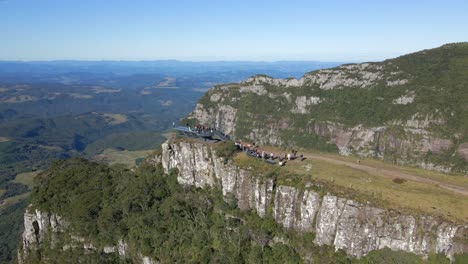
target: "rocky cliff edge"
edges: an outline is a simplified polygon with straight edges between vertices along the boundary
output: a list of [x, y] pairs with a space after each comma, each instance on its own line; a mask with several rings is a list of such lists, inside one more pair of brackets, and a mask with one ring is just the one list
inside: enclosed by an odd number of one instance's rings
[[178, 178], [179, 183], [199, 187], [216, 186], [221, 188], [224, 195], [233, 194], [237, 199], [240, 210], [252, 210], [262, 217], [271, 214], [275, 221], [285, 228], [291, 228], [301, 232], [310, 232], [315, 233], [314, 243], [318, 245], [332, 245], [337, 249], [342, 249], [348, 254], [356, 257], [360, 257], [367, 254], [371, 251], [387, 247], [393, 250], [401, 250], [425, 256], [430, 253], [442, 253], [451, 258], [456, 254], [468, 252], [468, 243], [466, 238], [468, 234], [468, 226], [452, 224], [431, 216], [419, 216], [404, 215], [388, 210], [374, 207], [351, 200], [328, 194], [322, 196], [313, 190], [301, 189], [284, 185], [276, 185], [274, 179], [265, 178], [254, 171], [238, 167], [218, 156], [212, 145], [190, 142], [180, 142], [176, 143], [163, 143], [161, 161], [166, 172], [172, 169], [178, 169], [179, 173]]

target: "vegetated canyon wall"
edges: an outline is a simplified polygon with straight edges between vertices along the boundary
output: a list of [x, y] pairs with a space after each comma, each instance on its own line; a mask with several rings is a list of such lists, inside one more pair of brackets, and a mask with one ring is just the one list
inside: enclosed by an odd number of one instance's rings
[[[262, 217], [272, 216], [277, 223], [287, 229], [315, 233], [315, 245], [332, 245], [337, 249], [343, 249], [349, 256], [360, 257], [371, 251], [387, 247], [393, 250], [402, 250], [424, 256], [431, 253], [441, 253], [452, 259], [455, 254], [468, 253], [468, 227], [445, 222], [436, 217], [403, 215], [392, 211], [378, 208], [330, 194], [321, 195], [313, 189], [313, 182], [301, 189], [286, 185], [278, 185], [275, 179], [264, 177], [253, 170], [241, 168], [217, 155], [212, 145], [194, 142], [181, 141], [176, 143], [163, 143], [161, 156], [150, 158], [151, 162], [161, 162], [166, 172], [174, 168], [179, 170], [178, 180], [179, 184], [201, 187], [212, 187], [221, 188], [223, 195], [228, 196], [233, 195], [237, 200], [238, 207], [242, 210], [252, 210]], [[70, 249], [80, 249], [85, 254], [93, 253], [102, 254], [116, 254], [119, 258], [131, 260], [138, 263], [151, 264], [156, 262], [150, 258], [140, 254], [137, 249], [131, 249], [123, 239], [115, 244], [97, 247], [87, 238], [74, 235], [68, 229], [67, 221], [54, 213], [40, 211], [29, 208], [24, 216], [24, 230], [22, 238], [22, 245], [18, 252], [19, 263], [26, 263], [28, 255], [37, 253], [42, 246], [63, 251]]]
[[294, 229], [300, 232], [314, 232], [316, 237], [314, 243], [318, 245], [332, 245], [337, 249], [342, 249], [351, 256], [360, 257], [371, 251], [387, 247], [393, 250], [401, 250], [421, 255], [426, 255], [430, 253], [444, 253], [450, 258], [455, 254], [468, 252], [468, 242], [465, 238], [468, 234], [468, 227], [452, 224], [430, 216], [420, 216], [402, 215], [398, 213], [328, 194], [323, 196], [309, 188], [300, 189], [285, 185], [276, 185], [275, 180], [262, 177], [254, 171], [238, 167], [229, 162], [225, 163], [224, 158], [218, 157], [210, 145], [190, 142], [180, 142], [172, 144], [164, 142], [161, 160], [165, 171], [175, 168], [179, 171], [178, 181], [182, 184], [200, 187], [217, 186], [221, 188], [224, 195], [233, 194], [237, 199], [240, 210], [253, 210], [262, 218], [271, 213], [276, 222], [288, 229]]
[[[203, 96], [187, 120], [215, 127], [236, 138], [250, 140], [260, 143], [288, 147], [297, 146], [337, 151], [342, 154], [381, 158], [400, 164], [411, 164], [442, 171], [467, 170], [468, 150], [466, 103], [468, 82], [466, 78], [466, 59], [468, 55], [468, 43], [444, 46], [440, 48], [416, 53], [378, 63], [365, 63], [349, 65], [307, 73], [300, 79], [289, 78], [282, 80], [260, 75], [254, 76], [240, 83], [219, 85], [211, 89]], [[315, 191], [313, 184], [299, 188], [282, 184], [255, 171], [235, 166], [217, 155], [210, 146], [200, 143], [179, 142], [172, 144], [164, 143], [161, 161], [166, 171], [176, 167], [179, 171], [178, 183], [200, 187], [213, 186], [221, 188], [223, 194], [236, 196], [240, 210], [254, 210], [261, 217], [271, 216], [285, 228], [314, 233], [316, 245], [332, 245], [352, 256], [360, 257], [374, 250], [387, 247], [393, 250], [402, 250], [420, 255], [442, 253], [451, 258], [456, 254], [468, 252], [468, 227], [447, 222], [431, 216], [406, 215], [329, 194], [322, 195]], [[68, 244], [54, 244], [54, 234], [66, 233], [66, 221], [52, 213], [32, 210], [25, 213], [25, 230], [23, 236], [23, 248], [19, 250], [20, 263], [44, 242], [61, 248], [78, 247], [86, 251], [118, 254], [124, 258], [128, 256], [143, 263], [152, 263], [151, 259], [132, 252], [124, 241], [98, 249], [84, 238], [70, 235]]]
[[399, 164], [416, 165], [424, 168], [448, 172], [454, 168], [459, 171], [468, 169], [468, 144], [466, 117], [466, 104], [460, 98], [467, 98], [466, 88], [468, 84], [462, 73], [443, 67], [441, 63], [451, 64], [454, 59], [468, 57], [468, 46], [448, 46], [408, 55], [378, 63], [351, 64], [307, 73], [300, 79], [276, 79], [263, 75], [254, 76], [242, 82], [215, 86], [203, 96], [188, 119], [194, 122], [213, 126], [239, 139], [280, 146], [301, 146], [333, 150], [343, 155], [355, 155], [383, 159]]

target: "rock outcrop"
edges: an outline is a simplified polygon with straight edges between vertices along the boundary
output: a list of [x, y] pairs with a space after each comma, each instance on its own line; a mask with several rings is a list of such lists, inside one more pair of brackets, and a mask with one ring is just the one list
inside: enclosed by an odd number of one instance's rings
[[[201, 99], [194, 110], [189, 116], [194, 122], [214, 126], [238, 139], [250, 140], [264, 144], [318, 148], [323, 147], [325, 142], [334, 146], [343, 155], [354, 155], [384, 159], [394, 163], [417, 166], [442, 171], [449, 171], [455, 167], [459, 171], [465, 171], [468, 167], [468, 156], [465, 151], [466, 139], [466, 125], [460, 125], [459, 120], [466, 119], [466, 107], [459, 104], [459, 98], [467, 98], [466, 89], [452, 90], [454, 86], [466, 87], [466, 81], [455, 84], [446, 82], [440, 77], [436, 83], [427, 81], [432, 75], [449, 76], [453, 73], [443, 71], [451, 61], [452, 56], [459, 58], [468, 58], [468, 51], [466, 44], [459, 47], [458, 53], [448, 53], [441, 56], [441, 51], [455, 47], [446, 47], [408, 55], [382, 62], [344, 65], [330, 69], [317, 70], [306, 74], [301, 78], [276, 79], [263, 75], [256, 75], [236, 84], [218, 85], [209, 90]], [[424, 61], [416, 67], [409, 67], [415, 60]], [[432, 62], [432, 57], [438, 57], [438, 62]], [[430, 159], [432, 155], [439, 155], [439, 158]]]
[[177, 181], [181, 184], [192, 185], [197, 187], [216, 186], [222, 186], [223, 195], [232, 194], [236, 197], [240, 209], [245, 210], [250, 209], [256, 211], [260, 216], [264, 216], [272, 199], [273, 183], [272, 179], [263, 179], [251, 175], [252, 171], [237, 168], [235, 169], [231, 166], [224, 163], [224, 159], [216, 155], [209, 145], [185, 142], [180, 142], [176, 144], [163, 143], [162, 148], [163, 150], [161, 160], [166, 173], [171, 169], [177, 168], [179, 172]]
[[351, 200], [328, 194], [322, 196], [310, 189], [299, 189], [293, 186], [281, 185], [277, 186], [274, 180], [266, 178], [254, 171], [238, 167], [230, 163], [224, 163], [224, 159], [217, 156], [215, 150], [207, 144], [190, 142], [163, 143], [161, 161], [166, 172], [172, 169], [178, 169], [179, 173], [178, 180], [181, 184], [192, 185], [199, 187], [212, 186], [217, 186], [221, 188], [224, 195], [233, 195], [237, 198], [239, 208], [243, 210], [252, 210], [262, 217], [270, 213], [274, 220], [285, 228], [294, 229], [300, 232], [314, 232], [316, 237], [314, 242], [318, 245], [332, 245], [337, 249], [343, 249], [347, 254], [357, 257], [365, 255], [371, 251], [387, 247], [393, 250], [402, 250], [420, 255], [426, 255], [430, 253], [445, 253], [450, 259], [454, 254], [468, 252], [468, 242], [465, 238], [468, 234], [468, 227], [452, 224], [430, 216], [418, 216], [404, 215], [388, 210], [377, 208]]
[[[88, 253], [111, 254], [117, 254], [121, 259], [131, 258], [138, 261], [143, 264], [153, 264], [157, 263], [152, 259], [137, 253], [135, 258], [129, 250], [128, 244], [123, 240], [117, 241], [115, 245], [106, 245], [102, 247], [97, 247], [89, 239], [73, 234], [68, 228], [69, 226], [66, 220], [56, 214], [42, 211], [29, 207], [24, 216], [24, 230], [22, 236], [22, 240], [21, 247], [18, 251], [18, 264], [24, 264], [28, 263], [28, 256], [35, 252], [40, 252], [44, 247], [66, 251], [74, 248], [81, 247]], [[69, 243], [62, 243], [59, 239], [59, 235], [65, 235], [69, 237]]]
[[67, 225], [65, 221], [63, 221], [61, 217], [55, 214], [46, 213], [41, 211], [37, 210], [28, 209], [24, 215], [24, 231], [22, 235], [22, 247], [23, 251], [19, 255], [23, 256], [27, 256], [31, 250], [37, 250], [40, 244], [45, 241], [49, 233], [54, 233], [61, 232]]
[[[364, 157], [373, 157], [390, 160], [399, 164], [406, 164], [419, 165], [426, 168], [431, 167], [422, 165], [421, 160], [426, 153], [441, 154], [447, 151], [453, 146], [454, 142], [451, 138], [443, 138], [439, 135], [431, 132], [434, 127], [446, 125], [446, 121], [435, 113], [415, 113], [409, 118], [404, 120], [400, 119], [389, 120], [377, 126], [371, 126], [360, 124], [353, 126], [348, 126], [334, 120], [326, 121], [317, 121], [312, 106], [327, 105], [327, 100], [320, 97], [296, 92], [292, 93], [287, 91], [296, 85], [313, 82], [329, 89], [335, 89], [340, 85], [348, 86], [359, 85], [364, 87], [370, 84], [374, 77], [362, 83], [355, 81], [345, 82], [342, 77], [324, 77], [329, 71], [323, 69], [296, 82], [289, 80], [278, 80], [266, 77], [254, 77], [237, 85], [219, 86], [209, 91], [206, 96], [211, 96], [210, 104], [205, 104], [203, 98], [188, 118], [203, 124], [212, 124], [219, 129], [236, 137], [251, 140], [262, 144], [281, 145], [300, 145], [293, 137], [282, 136], [285, 131], [293, 130], [306, 135], [317, 135], [328, 143], [336, 146], [340, 154], [345, 155], [353, 154]], [[270, 116], [258, 118], [257, 113], [239, 109], [241, 100], [250, 93], [257, 95], [258, 104], [278, 105], [281, 110], [281, 115], [274, 114]], [[411, 93], [392, 99], [392, 104], [401, 105], [407, 105], [413, 103], [417, 95]], [[287, 118], [285, 112], [294, 115], [310, 117], [308, 122], [297, 124], [294, 117]], [[434, 165], [430, 168], [443, 171], [450, 171], [450, 165]], [[458, 155], [468, 161], [464, 151], [458, 151]], [[279, 90], [270, 86], [281, 85]]]

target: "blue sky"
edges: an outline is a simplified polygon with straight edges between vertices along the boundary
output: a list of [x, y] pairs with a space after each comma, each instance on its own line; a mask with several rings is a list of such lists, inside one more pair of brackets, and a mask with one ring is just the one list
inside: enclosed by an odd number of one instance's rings
[[156, 0], [0, 0], [0, 60], [48, 60], [67, 59], [90, 60], [147, 60], [168, 59], [191, 60], [297, 60], [354, 61], [380, 60], [423, 49], [436, 47], [451, 42], [468, 41], [468, 1], [443, 0], [439, 1], [425, 0], [362, 1], [354, 0], [333, 1], [293, 0], [286, 1], [202, 0], [183, 1], [179, 0], [162, 1]]

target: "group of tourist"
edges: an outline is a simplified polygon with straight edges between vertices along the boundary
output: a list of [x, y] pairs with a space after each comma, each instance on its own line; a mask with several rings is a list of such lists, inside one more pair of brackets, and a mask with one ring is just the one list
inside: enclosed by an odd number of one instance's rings
[[240, 142], [235, 141], [235, 144], [239, 150], [246, 152], [249, 156], [253, 157], [260, 158], [271, 164], [275, 164], [274, 160], [278, 158], [278, 164], [283, 167], [286, 163], [286, 161], [294, 160], [298, 158], [299, 157], [301, 161], [304, 160], [304, 156], [301, 153], [298, 157], [297, 155], [297, 151], [293, 149], [290, 153], [284, 153], [284, 155], [280, 154], [276, 156], [275, 153], [271, 152], [269, 153], [263, 150], [258, 149], [255, 143], [251, 144], [247, 144]]
[[198, 124], [193, 126], [193, 128], [189, 126], [188, 122], [186, 125], [190, 131], [195, 131], [200, 134], [203, 132], [207, 132], [214, 133], [216, 130], [216, 128], [212, 128], [207, 126], [200, 125]]
[[[238, 141], [234, 142], [238, 150], [245, 152], [249, 156], [257, 158], [260, 158], [266, 162], [272, 164], [276, 164], [275, 160], [278, 159], [278, 164], [283, 167], [286, 163], [288, 161], [297, 159], [299, 157], [301, 161], [305, 159], [301, 153], [298, 157], [297, 151], [293, 149], [290, 153], [287, 153], [276, 155], [272, 152], [269, 153], [264, 150], [260, 150], [255, 143], [249, 144]], [[229, 135], [225, 134], [215, 128], [207, 126], [197, 124], [192, 127], [191, 128], [187, 122], [186, 127], [191, 131], [197, 132], [199, 134], [208, 133], [212, 133], [210, 134], [216, 133], [220, 134], [225, 137], [228, 141], [230, 139]], [[175, 126], [175, 123], [172, 124]]]

